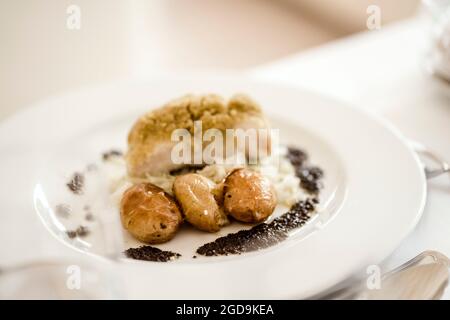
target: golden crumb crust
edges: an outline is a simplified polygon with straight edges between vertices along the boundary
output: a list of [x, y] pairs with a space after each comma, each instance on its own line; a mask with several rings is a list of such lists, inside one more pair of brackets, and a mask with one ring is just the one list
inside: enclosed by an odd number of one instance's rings
[[167, 103], [160, 108], [151, 111], [139, 118], [132, 128], [128, 136], [128, 151], [126, 157], [128, 171], [131, 176], [142, 176], [150, 165], [155, 170], [159, 170], [158, 163], [168, 162], [168, 156], [164, 148], [170, 145], [172, 132], [176, 129], [187, 129], [192, 135], [194, 131], [194, 121], [201, 121], [203, 132], [212, 128], [222, 131], [233, 128], [239, 123], [251, 118], [264, 119], [262, 111], [259, 105], [245, 94], [236, 94], [227, 101], [217, 94], [195, 95], [190, 94], [173, 100]]
[[171, 133], [176, 129], [188, 129], [193, 135], [194, 121], [202, 121], [203, 130], [214, 128], [221, 130], [229, 128], [233, 128], [235, 123], [250, 115], [262, 115], [261, 109], [257, 103], [247, 96], [242, 94], [236, 94], [226, 104], [223, 98], [214, 94], [206, 95], [188, 95], [172, 100], [160, 108], [149, 112], [140, 118], [135, 124], [129, 134], [128, 139], [128, 144], [141, 143], [145, 143], [148, 138], [155, 139], [170, 139]]

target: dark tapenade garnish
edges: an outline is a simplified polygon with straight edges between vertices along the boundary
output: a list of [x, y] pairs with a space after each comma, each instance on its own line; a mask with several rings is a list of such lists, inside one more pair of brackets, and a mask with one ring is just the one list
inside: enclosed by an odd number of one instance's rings
[[83, 190], [84, 186], [85, 178], [83, 174], [78, 172], [75, 172], [72, 177], [70, 181], [66, 184], [70, 191], [75, 194], [78, 195], [83, 194]]
[[72, 239], [78, 236], [79, 237], [86, 237], [90, 232], [88, 228], [84, 226], [80, 226], [74, 230], [70, 230], [66, 231], [67, 236]]
[[307, 154], [303, 151], [295, 147], [288, 147], [287, 155], [286, 156], [294, 167], [296, 176], [300, 179], [300, 186], [306, 191], [311, 194], [317, 194], [320, 190], [322, 188], [322, 184], [321, 180], [323, 176], [323, 171], [319, 167], [311, 166], [307, 165]]
[[196, 252], [201, 255], [208, 256], [213, 256], [237, 254], [263, 249], [277, 244], [286, 239], [290, 231], [303, 225], [310, 219], [310, 214], [314, 211], [317, 200], [316, 198], [298, 202], [291, 207], [289, 211], [269, 223], [262, 223], [247, 230], [242, 230], [236, 233], [232, 233], [219, 238], [212, 242], [205, 244], [198, 248]]
[[138, 248], [129, 248], [124, 252], [127, 257], [132, 259], [149, 261], [160, 262], [168, 262], [177, 259], [182, 256], [177, 253], [169, 251], [164, 251], [160, 249], [150, 246], [142, 246]]
[[118, 150], [114, 150], [114, 149], [103, 153], [102, 155], [102, 159], [105, 161], [109, 160], [110, 159], [115, 157], [119, 157], [123, 156], [123, 152]]

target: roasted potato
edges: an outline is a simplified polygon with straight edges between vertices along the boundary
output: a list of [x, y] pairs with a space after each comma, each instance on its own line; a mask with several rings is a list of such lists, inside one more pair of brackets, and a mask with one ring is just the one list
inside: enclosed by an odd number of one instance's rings
[[224, 183], [224, 206], [225, 212], [237, 220], [249, 223], [257, 223], [263, 221], [272, 214], [276, 206], [277, 200], [274, 188], [269, 180], [257, 172], [247, 169], [240, 169], [235, 170], [229, 174]]
[[211, 180], [198, 174], [185, 174], [176, 178], [173, 187], [173, 193], [181, 206], [186, 220], [195, 227], [201, 230], [211, 232], [215, 232], [228, 223], [227, 217], [217, 203], [213, 192], [215, 192], [217, 197], [217, 190], [219, 190]]
[[127, 230], [136, 238], [146, 243], [153, 244], [166, 242], [173, 238], [182, 222], [182, 215], [174, 199], [162, 189], [150, 183], [141, 183], [131, 187], [124, 192], [121, 202], [121, 220], [124, 227]]

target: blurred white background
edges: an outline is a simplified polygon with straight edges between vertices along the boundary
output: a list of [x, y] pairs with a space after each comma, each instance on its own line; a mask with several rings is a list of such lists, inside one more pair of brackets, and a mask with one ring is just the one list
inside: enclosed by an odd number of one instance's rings
[[[135, 75], [148, 75], [156, 72], [211, 69], [241, 70], [270, 62], [295, 53], [353, 33], [366, 30], [367, 8], [370, 4], [380, 5], [383, 24], [413, 15], [419, 0], [277, 0], [84, 0], [0, 0], [0, 119], [23, 107], [47, 96], [84, 85]], [[66, 27], [67, 9], [72, 3], [81, 9], [81, 30], [70, 30]]]

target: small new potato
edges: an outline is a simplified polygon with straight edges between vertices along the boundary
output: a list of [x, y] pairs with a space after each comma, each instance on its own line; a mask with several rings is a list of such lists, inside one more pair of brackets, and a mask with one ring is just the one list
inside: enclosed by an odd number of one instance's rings
[[135, 238], [146, 243], [153, 244], [163, 243], [168, 241], [173, 238], [183, 220], [179, 209], [174, 199], [162, 189], [150, 183], [141, 183], [131, 187], [124, 192], [121, 202], [121, 221], [125, 229], [129, 231]]
[[216, 185], [212, 181], [205, 177], [198, 174], [185, 174], [176, 178], [173, 185], [173, 190], [174, 194], [181, 206], [186, 220], [195, 227], [201, 230], [209, 232], [218, 232], [222, 226], [228, 224], [228, 219], [216, 201], [217, 193], [218, 190]]
[[263, 221], [273, 213], [277, 203], [276, 193], [270, 181], [259, 173], [248, 169], [235, 169], [226, 179], [224, 185], [224, 211], [237, 220], [249, 223], [257, 223]]

